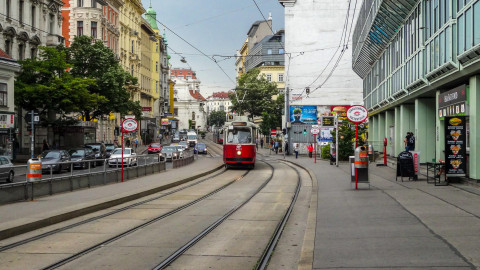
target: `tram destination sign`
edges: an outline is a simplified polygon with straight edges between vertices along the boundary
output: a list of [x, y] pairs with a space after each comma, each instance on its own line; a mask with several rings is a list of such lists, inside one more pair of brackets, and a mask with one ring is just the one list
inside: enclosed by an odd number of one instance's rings
[[449, 91], [443, 93], [439, 95], [438, 104], [438, 115], [440, 119], [450, 116], [463, 116], [467, 114], [466, 102], [467, 100], [467, 85], [462, 85]]

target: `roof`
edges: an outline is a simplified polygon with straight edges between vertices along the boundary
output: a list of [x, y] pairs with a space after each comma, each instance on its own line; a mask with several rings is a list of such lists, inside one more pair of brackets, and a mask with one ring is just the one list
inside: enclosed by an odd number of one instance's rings
[[215, 92], [208, 98], [216, 98], [225, 99], [229, 99], [229, 96], [227, 92]]
[[250, 36], [255, 33], [258, 27], [263, 21], [257, 21], [253, 23], [247, 34], [249, 36]]
[[9, 59], [7, 60], [12, 60], [14, 59], [1, 49], [0, 50], [0, 58]]
[[199, 91], [189, 90], [190, 95], [197, 100], [202, 101], [206, 101], [206, 99], [201, 95]]

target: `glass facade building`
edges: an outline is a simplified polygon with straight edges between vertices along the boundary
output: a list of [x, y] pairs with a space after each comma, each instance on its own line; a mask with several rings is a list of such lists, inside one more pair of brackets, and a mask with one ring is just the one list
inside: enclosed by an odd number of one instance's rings
[[[443, 93], [463, 85], [466, 93], [466, 107], [467, 127], [467, 152], [469, 165], [476, 164], [480, 159], [480, 141], [479, 122], [477, 116], [480, 112], [480, 103], [477, 104], [480, 91], [480, 0], [364, 0], [353, 36], [353, 55], [352, 68], [363, 80], [363, 95], [365, 107], [370, 111], [369, 134], [370, 140], [381, 142], [386, 137], [389, 141], [389, 154], [396, 156], [405, 149], [403, 140], [407, 131], [414, 132], [421, 152], [421, 162], [444, 160], [444, 136], [443, 132], [444, 122], [438, 99]], [[471, 179], [480, 179], [480, 170], [470, 165], [467, 173]]]

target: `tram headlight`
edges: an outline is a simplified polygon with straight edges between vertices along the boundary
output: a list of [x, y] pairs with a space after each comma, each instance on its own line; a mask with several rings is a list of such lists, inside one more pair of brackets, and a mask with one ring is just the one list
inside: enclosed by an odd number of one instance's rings
[[241, 155], [242, 152], [241, 151], [237, 151], [237, 155]]

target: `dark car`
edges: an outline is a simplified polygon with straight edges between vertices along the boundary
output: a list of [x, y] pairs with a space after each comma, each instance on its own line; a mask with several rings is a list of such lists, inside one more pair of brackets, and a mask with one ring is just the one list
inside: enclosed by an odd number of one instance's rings
[[197, 143], [194, 149], [194, 152], [199, 154], [201, 153], [203, 154], [207, 154], [207, 148], [206, 144], [202, 143]]
[[80, 168], [84, 169], [89, 167], [89, 163], [90, 163], [90, 167], [94, 167], [96, 166], [95, 162], [87, 162], [95, 159], [95, 155], [96, 155], [91, 148], [79, 148], [77, 149], [73, 149], [69, 150], [69, 153], [71, 157], [71, 161], [74, 162], [73, 165], [74, 168]]
[[[95, 154], [95, 159], [105, 159], [107, 158], [106, 149], [105, 145], [102, 143], [88, 143], [90, 144], [85, 144], [85, 148], [91, 148]], [[103, 163], [103, 161], [97, 161], [97, 164], [102, 165]]]
[[11, 162], [9, 158], [7, 157], [0, 156], [0, 179], [6, 179], [6, 181], [10, 183], [13, 182], [14, 174], [14, 166]]
[[116, 146], [113, 144], [105, 144], [106, 152], [106, 156], [108, 159], [111, 155], [113, 151], [114, 149], [115, 151]]
[[[52, 171], [58, 173], [65, 169], [70, 171], [71, 165], [68, 163], [63, 163], [71, 161], [69, 153], [65, 150], [47, 150], [43, 152], [42, 152], [40, 156], [40, 157], [42, 164], [42, 171], [48, 172]], [[62, 163], [64, 164], [59, 164]]]

